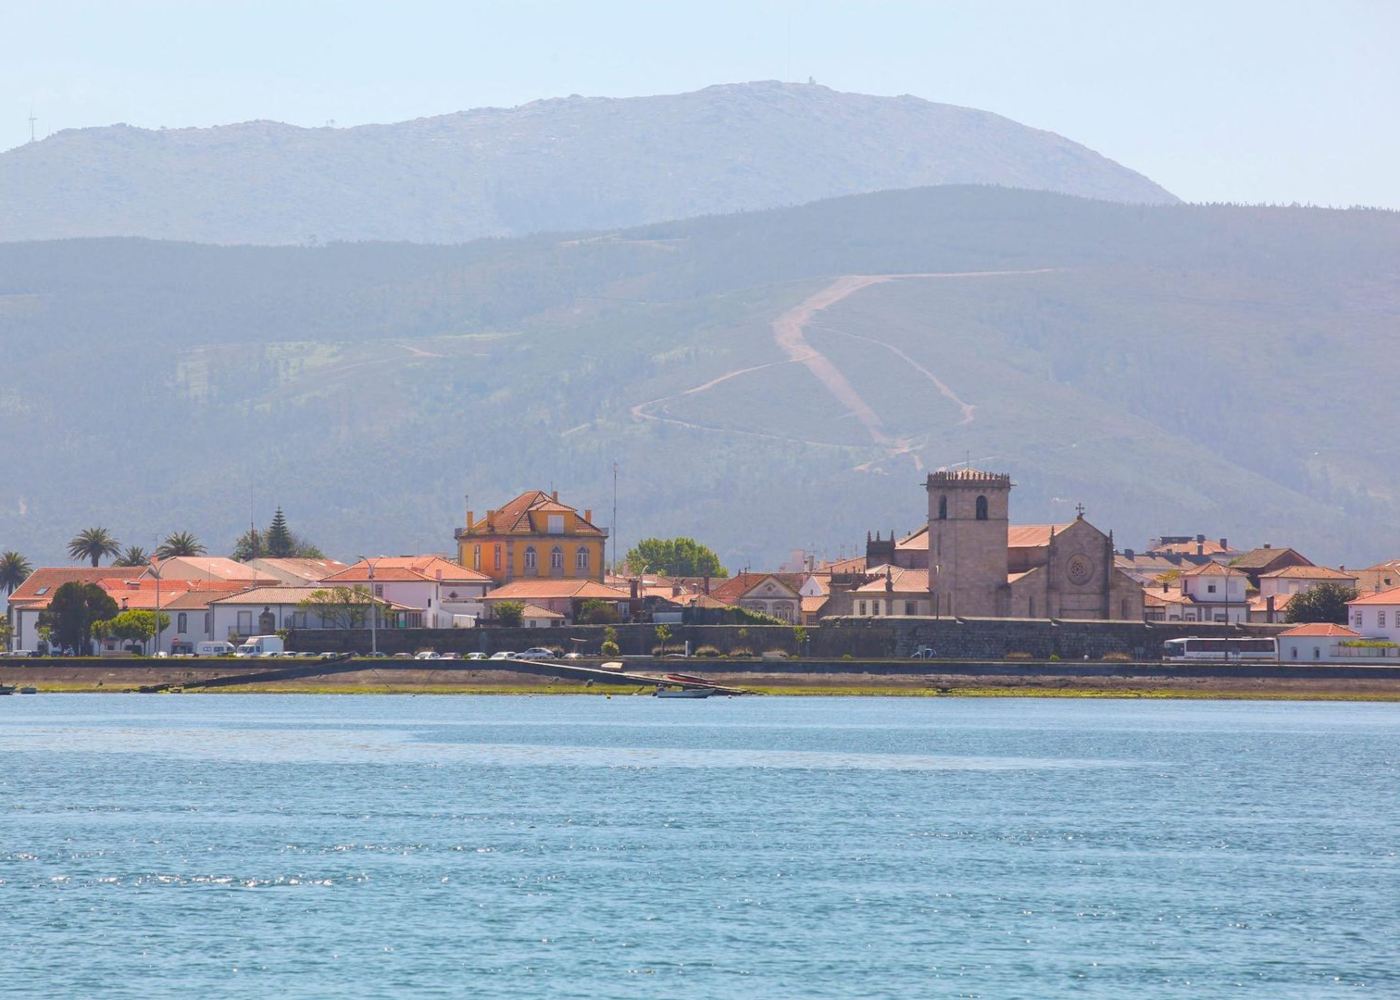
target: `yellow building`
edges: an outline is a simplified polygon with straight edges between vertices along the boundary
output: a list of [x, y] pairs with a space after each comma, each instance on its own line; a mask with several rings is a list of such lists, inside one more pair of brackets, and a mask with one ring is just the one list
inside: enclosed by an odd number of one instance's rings
[[521, 494], [500, 509], [490, 510], [479, 520], [468, 510], [466, 526], [455, 531], [459, 560], [464, 567], [484, 573], [500, 584], [527, 578], [584, 579], [602, 582], [607, 531], [592, 524], [592, 510], [579, 511], [558, 501], [558, 495], [536, 490]]

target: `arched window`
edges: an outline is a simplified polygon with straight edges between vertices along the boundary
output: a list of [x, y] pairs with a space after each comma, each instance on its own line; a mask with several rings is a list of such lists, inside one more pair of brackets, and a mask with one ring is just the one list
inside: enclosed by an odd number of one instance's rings
[[551, 549], [550, 558], [550, 566], [552, 570], [562, 570], [564, 564], [563, 549], [559, 546], [555, 546]]
[[979, 495], [976, 500], [976, 520], [988, 520], [988, 501], [985, 495]]
[[177, 632], [182, 634], [188, 631], [187, 626], [187, 615], [184, 611], [177, 614], [177, 624], [176, 628]]
[[526, 570], [533, 570], [537, 568], [537, 555], [534, 546], [527, 546], [525, 550], [524, 559], [524, 563]]
[[946, 520], [948, 515], [948, 504], [946, 495], [944, 496], [940, 496], [938, 506], [938, 519], [942, 520]]
[[581, 546], [577, 549], [576, 556], [576, 569], [580, 571], [588, 571], [590, 562], [589, 549], [585, 546]]

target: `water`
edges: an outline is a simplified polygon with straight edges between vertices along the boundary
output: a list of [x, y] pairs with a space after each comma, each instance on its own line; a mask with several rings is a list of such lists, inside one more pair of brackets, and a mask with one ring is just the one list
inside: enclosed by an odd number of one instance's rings
[[0, 699], [0, 994], [30, 997], [954, 997], [1400, 997], [1400, 797], [1400, 705], [1017, 700], [549, 698], [73, 695]]

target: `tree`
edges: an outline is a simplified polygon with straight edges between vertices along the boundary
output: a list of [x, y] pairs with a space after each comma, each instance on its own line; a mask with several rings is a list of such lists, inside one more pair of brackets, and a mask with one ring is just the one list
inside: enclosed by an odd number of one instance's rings
[[268, 556], [275, 558], [282, 558], [291, 557], [295, 554], [296, 542], [290, 531], [282, 508], [278, 506], [265, 536], [265, 543]]
[[206, 547], [192, 533], [183, 531], [170, 533], [155, 551], [156, 559], [166, 559], [175, 557], [204, 555], [207, 551]]
[[523, 602], [515, 601], [500, 601], [494, 605], [494, 617], [497, 623], [503, 627], [519, 627], [523, 621], [524, 606]]
[[317, 613], [323, 623], [329, 627], [348, 630], [365, 626], [368, 620], [368, 609], [372, 599], [369, 589], [361, 584], [352, 588], [342, 587], [315, 590], [297, 605], [300, 609], [309, 613]]
[[706, 576], [723, 578], [728, 575], [715, 553], [709, 548], [688, 537], [679, 537], [672, 539], [648, 538], [639, 542], [627, 553], [625, 560], [630, 570], [636, 573], [654, 572], [669, 576], [696, 577]]
[[668, 625], [662, 624], [656, 626], [654, 632], [659, 645], [661, 655], [665, 654], [667, 650], [667, 643], [672, 637], [672, 632]]
[[[151, 640], [156, 634], [156, 615], [155, 611], [133, 610], [124, 610], [109, 619], [94, 622], [92, 628], [93, 635], [104, 638], [114, 638], [122, 642], [138, 642], [143, 644]], [[164, 612], [160, 612], [160, 628], [162, 632], [170, 626], [170, 616]]]
[[1322, 583], [1307, 590], [1294, 595], [1287, 605], [1286, 620], [1290, 623], [1330, 623], [1344, 625], [1348, 624], [1348, 613], [1347, 602], [1356, 599], [1358, 592], [1355, 588], [1335, 583]]
[[600, 653], [605, 656], [615, 656], [619, 655], [620, 649], [618, 642], [618, 634], [615, 628], [610, 625], [604, 628], [603, 637], [603, 641], [600, 646]]
[[59, 587], [54, 593], [49, 606], [39, 617], [39, 625], [49, 627], [54, 640], [61, 647], [71, 647], [82, 656], [89, 651], [92, 627], [94, 623], [116, 617], [118, 605], [105, 590], [93, 583], [68, 582]]
[[596, 598], [584, 600], [580, 604], [574, 620], [578, 624], [608, 624], [615, 623], [620, 619], [615, 605]]
[[230, 556], [233, 560], [240, 562], [246, 562], [263, 557], [265, 547], [261, 533], [254, 527], [250, 527], [248, 531], [239, 536], [235, 543]]
[[112, 565], [120, 567], [133, 567], [146, 566], [150, 561], [150, 557], [142, 546], [132, 545], [126, 547]]
[[21, 553], [11, 550], [0, 554], [0, 585], [7, 594], [11, 593], [27, 579], [33, 572], [31, 564]]
[[68, 546], [68, 552], [71, 558], [77, 561], [90, 560], [93, 567], [98, 567], [102, 558], [115, 557], [120, 553], [120, 543], [102, 526], [83, 530], [71, 540]]

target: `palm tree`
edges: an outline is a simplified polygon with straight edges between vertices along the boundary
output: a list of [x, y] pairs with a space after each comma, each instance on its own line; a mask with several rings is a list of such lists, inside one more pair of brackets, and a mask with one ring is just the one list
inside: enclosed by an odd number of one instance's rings
[[127, 547], [115, 561], [113, 565], [121, 567], [138, 567], [147, 565], [151, 559], [142, 546], [132, 545]]
[[174, 532], [167, 536], [155, 552], [155, 557], [159, 559], [166, 559], [174, 557], [203, 555], [207, 551], [205, 546], [190, 532]]
[[22, 554], [16, 551], [7, 551], [0, 555], [0, 587], [4, 588], [7, 594], [11, 593], [31, 575], [33, 571], [32, 565]]
[[71, 558], [78, 561], [89, 560], [94, 568], [98, 567], [102, 558], [116, 556], [121, 552], [119, 543], [103, 526], [83, 530], [71, 540], [68, 546], [68, 552]]

